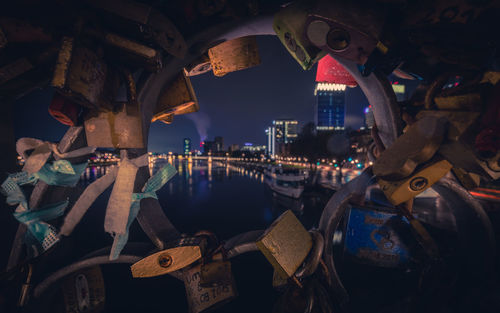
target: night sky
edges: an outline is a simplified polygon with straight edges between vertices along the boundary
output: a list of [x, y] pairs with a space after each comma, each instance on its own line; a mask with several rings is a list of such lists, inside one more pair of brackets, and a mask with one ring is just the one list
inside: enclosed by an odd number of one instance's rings
[[[302, 69], [281, 44], [276, 36], [259, 36], [258, 41], [262, 64], [256, 67], [228, 74], [223, 77], [216, 77], [210, 73], [190, 78], [199, 101], [200, 112], [175, 117], [173, 123], [169, 125], [158, 122], [152, 124], [148, 150], [158, 152], [182, 152], [182, 140], [186, 137], [193, 139], [193, 149], [199, 144], [200, 136], [208, 136], [208, 140], [212, 140], [216, 136], [222, 136], [226, 147], [231, 144], [242, 145], [246, 142], [262, 145], [266, 143], [265, 129], [274, 119], [285, 118], [298, 119], [301, 128], [306, 122], [313, 121], [314, 90], [316, 67], [306, 72]], [[17, 101], [14, 109], [15, 117], [15, 130], [17, 138], [29, 136], [51, 141], [59, 141], [68, 127], [59, 123], [48, 114], [47, 109], [52, 97], [52, 90], [48, 88], [43, 90], [37, 90]], [[363, 119], [362, 111], [368, 104], [359, 87], [347, 90], [346, 111], [346, 126], [356, 128], [362, 125]]]

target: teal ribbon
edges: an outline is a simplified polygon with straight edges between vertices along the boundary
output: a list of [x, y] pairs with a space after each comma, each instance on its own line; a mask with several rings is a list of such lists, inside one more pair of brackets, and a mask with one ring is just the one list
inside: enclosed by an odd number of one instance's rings
[[43, 181], [49, 185], [62, 186], [70, 186], [72, 187], [76, 185], [87, 166], [87, 162], [73, 165], [69, 161], [65, 160], [58, 160], [50, 164], [46, 163], [39, 171], [33, 174], [33, 178], [39, 179]]
[[141, 193], [132, 193], [132, 201], [126, 226], [126, 232], [123, 234], [117, 234], [114, 240], [110, 256], [110, 260], [116, 260], [127, 243], [129, 234], [129, 227], [138, 215], [140, 208], [140, 200], [147, 198], [151, 198], [158, 199], [156, 192], [164, 186], [178, 171], [170, 164], [166, 164], [151, 177], [146, 183]]
[[[48, 249], [58, 241], [56, 234], [56, 230], [50, 225], [46, 221], [54, 219], [62, 215], [69, 202], [65, 201], [43, 207], [37, 210], [31, 210], [28, 205], [26, 198], [20, 186], [27, 184], [34, 184], [36, 181], [32, 175], [28, 175], [25, 171], [20, 173], [10, 174], [0, 187], [2, 192], [7, 196], [6, 202], [10, 205], [18, 205], [13, 215], [19, 222], [26, 225], [30, 236], [36, 239], [43, 251]], [[36, 250], [40, 250], [38, 246]]]

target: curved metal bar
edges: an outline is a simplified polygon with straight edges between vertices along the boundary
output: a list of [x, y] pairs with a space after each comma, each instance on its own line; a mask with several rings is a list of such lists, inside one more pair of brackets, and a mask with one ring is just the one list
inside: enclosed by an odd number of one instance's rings
[[[372, 172], [370, 167], [363, 171], [360, 175], [343, 186], [331, 197], [324, 209], [319, 224], [319, 229], [324, 233], [325, 244], [323, 256], [326, 264], [330, 273], [330, 284], [340, 305], [343, 306], [349, 301], [349, 296], [338, 275], [335, 266], [333, 258], [333, 234], [346, 210], [351, 199], [356, 196], [363, 196], [366, 189], [372, 181]], [[361, 190], [363, 194], [359, 194]]]
[[40, 283], [34, 288], [33, 294], [35, 298], [39, 298], [43, 294], [45, 290], [60, 279], [76, 271], [89, 267], [97, 265], [112, 264], [123, 263], [127, 264], [131, 264], [139, 261], [143, 257], [132, 255], [121, 255], [118, 259], [110, 261], [108, 254], [103, 256], [98, 256], [77, 262], [63, 268], [53, 273]]
[[470, 268], [466, 275], [477, 275], [477, 278], [487, 278], [494, 270], [494, 260], [496, 251], [496, 243], [494, 231], [492, 224], [488, 216], [479, 202], [457, 182], [451, 178], [445, 177], [436, 183], [432, 187], [445, 201], [451, 209], [455, 217], [457, 230], [460, 244], [465, 249], [460, 249], [461, 257]]

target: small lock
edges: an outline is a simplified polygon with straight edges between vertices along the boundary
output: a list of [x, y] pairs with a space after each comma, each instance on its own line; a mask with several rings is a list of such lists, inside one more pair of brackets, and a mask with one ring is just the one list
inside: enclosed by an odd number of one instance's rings
[[108, 68], [106, 63], [101, 56], [96, 53], [93, 49], [75, 43], [75, 39], [70, 37], [63, 37], [62, 44], [59, 53], [51, 84], [54, 87], [62, 94], [87, 107], [94, 108], [99, 106], [99, 102], [104, 92]]
[[256, 242], [257, 246], [281, 277], [285, 278], [292, 277], [306, 258], [312, 247], [312, 238], [310, 234], [304, 227], [291, 210], [287, 210], [279, 217], [272, 224]]
[[197, 112], [199, 110], [198, 101], [189, 78], [182, 70], [169, 86], [164, 89], [161, 93], [159, 99], [152, 121], [153, 122], [158, 120], [167, 124], [171, 123], [175, 115], [179, 115]]
[[65, 125], [71, 126], [75, 126], [78, 122], [78, 118], [81, 108], [78, 104], [70, 100], [65, 98], [57, 93], [55, 93], [51, 102], [48, 109], [50, 115], [56, 119], [56, 120]]
[[136, 278], [153, 277], [167, 274], [178, 270], [184, 268], [201, 259], [205, 246], [206, 241], [204, 239], [196, 238], [184, 238], [170, 244], [173, 247], [153, 254], [133, 264], [131, 267], [132, 276]]
[[[237, 292], [234, 280], [231, 274], [231, 279], [223, 283], [219, 283], [215, 286], [211, 287], [205, 287], [201, 285], [201, 278], [202, 264], [197, 264], [189, 268], [183, 269], [183, 277], [189, 309], [189, 313], [199, 313], [214, 309], [216, 307], [221, 306], [235, 298], [237, 296]], [[231, 273], [231, 271], [225, 273]]]
[[310, 69], [317, 61], [323, 57], [326, 53], [313, 45], [303, 37], [308, 12], [311, 8], [304, 1], [301, 3], [294, 3], [280, 10], [274, 17], [273, 28], [281, 42], [292, 56], [301, 66], [305, 70]]
[[413, 198], [430, 187], [449, 172], [453, 167], [451, 163], [444, 159], [436, 158], [416, 170], [412, 175], [401, 180], [391, 181], [380, 178], [377, 181], [389, 201], [394, 205], [398, 205]]
[[64, 280], [61, 286], [61, 290], [63, 294], [65, 307], [65, 312], [69, 313], [76, 312], [100, 312], [104, 309], [106, 296], [105, 295], [105, 285], [102, 272], [99, 266], [96, 266], [78, 271], [66, 278]]
[[221, 77], [231, 72], [238, 71], [259, 65], [261, 61], [255, 36], [247, 36], [224, 42], [208, 50], [208, 57], [209, 55], [212, 70], [215, 76]]

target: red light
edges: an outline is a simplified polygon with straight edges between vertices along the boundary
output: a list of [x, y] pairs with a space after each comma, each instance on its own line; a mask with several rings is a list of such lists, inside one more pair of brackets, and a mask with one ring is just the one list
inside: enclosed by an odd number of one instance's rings
[[398, 85], [398, 81], [396, 81], [392, 83], [395, 85]]

